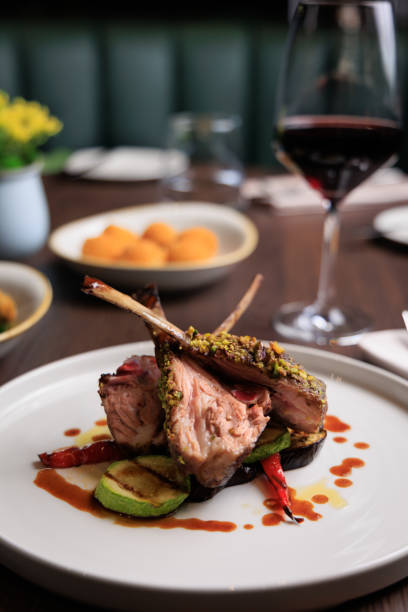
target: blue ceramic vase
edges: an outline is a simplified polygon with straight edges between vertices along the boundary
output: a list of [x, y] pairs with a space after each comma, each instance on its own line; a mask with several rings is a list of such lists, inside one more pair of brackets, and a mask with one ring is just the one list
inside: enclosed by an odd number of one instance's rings
[[48, 205], [41, 178], [41, 164], [35, 163], [19, 169], [0, 171], [0, 259], [17, 259], [26, 257], [35, 253], [45, 244], [48, 236], [50, 223]]

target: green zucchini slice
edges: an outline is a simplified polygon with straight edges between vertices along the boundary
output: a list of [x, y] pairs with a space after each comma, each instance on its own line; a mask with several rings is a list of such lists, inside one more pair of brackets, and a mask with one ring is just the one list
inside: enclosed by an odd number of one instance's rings
[[166, 515], [173, 511], [184, 502], [190, 492], [190, 479], [182, 474], [174, 461], [169, 456], [155, 455], [149, 456], [140, 456], [130, 460], [123, 460], [111, 464], [100, 480], [95, 491], [95, 496], [103, 506], [113, 511], [137, 517], [154, 517]]
[[263, 460], [271, 455], [284, 449], [290, 446], [291, 440], [290, 432], [286, 428], [282, 428], [274, 426], [269, 426], [263, 431], [250, 455], [246, 457], [243, 463], [248, 464]]

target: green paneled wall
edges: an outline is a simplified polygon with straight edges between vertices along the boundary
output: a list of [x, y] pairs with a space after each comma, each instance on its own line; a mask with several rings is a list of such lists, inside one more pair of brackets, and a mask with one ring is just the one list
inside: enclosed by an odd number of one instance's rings
[[[171, 113], [181, 111], [215, 111], [239, 114], [243, 121], [243, 148], [245, 162], [270, 166], [277, 163], [272, 153], [271, 144], [279, 70], [286, 38], [286, 27], [263, 23], [235, 23], [211, 23], [154, 24], [150, 23], [109, 23], [96, 25], [84, 23], [12, 24], [0, 23], [0, 89], [42, 102], [64, 121], [65, 128], [52, 144], [75, 148], [98, 145], [123, 145], [160, 146], [164, 144], [167, 118]], [[403, 166], [408, 164], [408, 145], [404, 144]], [[407, 74], [404, 54], [401, 63], [401, 75]], [[406, 37], [401, 36], [402, 51], [408, 48]]]

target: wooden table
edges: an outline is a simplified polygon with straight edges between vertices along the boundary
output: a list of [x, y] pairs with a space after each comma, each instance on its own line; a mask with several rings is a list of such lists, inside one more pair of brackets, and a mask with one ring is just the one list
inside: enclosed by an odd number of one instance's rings
[[[250, 207], [247, 213], [259, 229], [260, 241], [256, 252], [233, 271], [226, 280], [206, 288], [189, 293], [162, 295], [167, 318], [185, 330], [191, 323], [203, 331], [214, 329], [232, 308], [243, 293], [256, 272], [261, 272], [266, 279], [250, 310], [236, 326], [236, 333], [249, 333], [261, 338], [276, 337], [270, 325], [272, 315], [281, 303], [296, 300], [314, 300], [321, 244], [322, 214], [286, 216], [273, 215], [268, 207], [259, 205]], [[44, 249], [25, 262], [36, 267], [48, 276], [54, 288], [54, 302], [46, 316], [0, 364], [0, 385], [38, 366], [81, 352], [149, 338], [142, 323], [112, 307], [81, 293], [79, 277], [59, 263], [48, 249]], [[372, 237], [371, 220], [380, 208], [367, 207], [358, 211], [344, 209], [340, 259], [338, 267], [338, 290], [344, 300], [357, 305], [371, 315], [375, 329], [402, 328], [401, 310], [408, 305], [408, 249], [400, 248]], [[84, 216], [133, 204], [158, 201], [157, 187], [152, 183], [111, 184], [81, 181], [62, 176], [53, 176], [45, 179], [53, 227]], [[4, 567], [0, 567], [0, 612], [19, 611], [40, 612], [95, 609], [55, 595], [29, 583]], [[398, 612], [408, 609], [408, 578], [382, 591], [340, 606], [338, 610]], [[358, 347], [329, 349], [360, 359], [364, 358]]]

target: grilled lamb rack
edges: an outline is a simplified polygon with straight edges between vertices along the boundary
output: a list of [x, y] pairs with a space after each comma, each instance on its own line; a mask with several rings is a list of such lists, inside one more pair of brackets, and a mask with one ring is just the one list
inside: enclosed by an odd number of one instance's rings
[[[150, 448], [164, 446], [166, 442], [166, 437], [163, 429], [164, 413], [158, 394], [157, 386], [160, 375], [160, 371], [154, 358], [150, 356], [139, 356], [135, 355], [126, 360], [117, 370], [115, 374], [102, 374], [99, 380], [99, 392], [107, 417], [108, 426], [115, 441], [125, 447], [135, 452], [147, 452]], [[262, 280], [262, 275], [257, 275], [249, 288], [237, 306], [219, 327], [226, 330], [230, 329], [242, 315], [252, 300]], [[145, 306], [163, 318], [165, 317], [156, 288], [152, 284], [138, 293], [136, 297]]]
[[325, 385], [321, 380], [309, 374], [289, 356], [285, 354], [282, 348], [275, 342], [271, 342], [268, 347], [255, 338], [247, 336], [235, 336], [224, 331], [219, 334], [201, 334], [191, 326], [186, 333], [163, 318], [158, 316], [135, 300], [98, 280], [86, 276], [83, 286], [84, 291], [130, 311], [142, 318], [155, 329], [165, 333], [172, 352], [188, 355], [202, 366], [232, 381], [246, 382], [268, 387], [275, 416], [283, 422], [296, 430], [310, 433], [321, 430], [327, 408]]
[[[327, 404], [324, 383], [305, 372], [303, 368], [285, 355], [277, 343], [270, 343], [268, 348], [254, 338], [234, 336], [225, 331], [218, 334], [200, 334], [192, 327], [186, 334], [135, 300], [111, 288], [101, 281], [87, 277], [84, 282], [85, 291], [131, 311], [142, 317], [151, 329], [156, 346], [156, 356], [161, 372], [159, 396], [166, 413], [166, 433], [169, 450], [187, 472], [193, 473], [202, 485], [212, 487], [223, 485], [252, 449], [268, 421], [267, 414], [273, 406], [275, 414], [293, 427], [307, 431], [314, 431], [321, 427]], [[246, 383], [246, 388], [237, 389], [237, 383]]]

